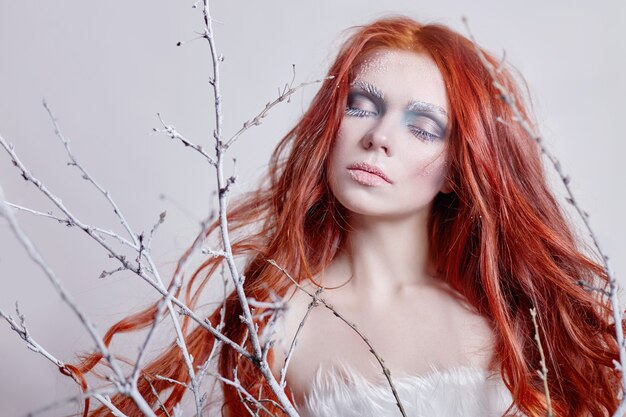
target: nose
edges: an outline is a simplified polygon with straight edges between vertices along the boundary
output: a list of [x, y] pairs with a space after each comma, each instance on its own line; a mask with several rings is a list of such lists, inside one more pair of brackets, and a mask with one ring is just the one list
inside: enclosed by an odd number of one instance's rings
[[390, 118], [382, 116], [377, 122], [364, 136], [362, 139], [362, 144], [365, 149], [375, 151], [381, 150], [388, 156], [392, 156], [394, 147], [392, 143], [392, 138], [394, 135], [392, 127], [390, 124]]

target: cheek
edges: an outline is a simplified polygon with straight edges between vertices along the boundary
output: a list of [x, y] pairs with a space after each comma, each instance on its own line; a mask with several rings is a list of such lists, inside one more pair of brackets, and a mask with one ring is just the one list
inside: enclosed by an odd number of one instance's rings
[[341, 167], [346, 162], [344, 157], [342, 155], [341, 144], [340, 146], [341, 141], [339, 135], [338, 135], [335, 140], [331, 147], [329, 154], [327, 166], [329, 171], [327, 172], [329, 185], [334, 194], [336, 188], [337, 182], [337, 177]]
[[420, 180], [421, 182], [428, 181], [437, 185], [441, 184], [444, 180], [447, 172], [447, 166], [448, 164], [444, 152], [442, 151], [434, 155], [430, 155], [418, 158], [412, 163], [413, 168], [411, 171], [411, 175], [413, 179]]
[[350, 137], [347, 133], [345, 128], [340, 127], [338, 130], [330, 149], [329, 160], [330, 158], [330, 166], [335, 167], [339, 165], [345, 164], [350, 153], [348, 152]]

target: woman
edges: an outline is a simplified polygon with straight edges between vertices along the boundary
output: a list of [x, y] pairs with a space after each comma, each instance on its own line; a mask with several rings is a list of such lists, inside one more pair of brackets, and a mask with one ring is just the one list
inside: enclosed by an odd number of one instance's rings
[[[270, 292], [286, 297], [290, 307], [281, 319], [276, 343], [268, 358], [277, 378], [311, 298], [306, 293], [323, 286], [321, 297], [365, 335], [390, 371], [408, 415], [545, 415], [548, 401], [539, 370], [541, 358], [530, 310], [535, 307], [546, 364], [551, 407], [557, 416], [605, 416], [618, 406], [619, 376], [612, 363], [618, 356], [608, 301], [578, 285], [580, 279], [604, 289], [608, 279], [602, 267], [581, 253], [573, 233], [545, 180], [539, 148], [514, 119], [512, 107], [502, 99], [471, 41], [442, 25], [423, 25], [404, 17], [382, 19], [356, 29], [342, 48], [312, 104], [295, 127], [282, 139], [272, 156], [267, 183], [238, 202], [229, 212], [230, 231], [242, 233], [232, 246], [235, 254], [249, 256], [244, 273], [246, 294], [258, 300], [271, 300]], [[324, 307], [315, 307], [305, 321], [286, 375], [288, 393], [303, 415], [400, 415], [365, 342]], [[189, 380], [179, 349], [174, 345], [143, 369], [138, 389], [157, 410], [156, 392], [168, 391], [158, 415], [171, 411], [185, 393], [185, 387], [154, 377], [158, 375], [180, 381]], [[274, 398], [258, 369], [233, 350], [225, 347], [219, 353], [219, 373], [232, 380], [234, 368], [245, 390]], [[188, 306], [193, 307], [222, 259], [210, 258], [195, 272], [186, 289]], [[197, 366], [206, 361], [214, 344], [213, 336], [200, 327], [190, 331], [186, 321], [187, 344]], [[233, 340], [244, 340], [247, 331], [240, 319], [241, 308], [235, 293], [227, 298], [224, 333]], [[114, 324], [104, 339], [109, 342], [114, 334], [150, 326], [156, 306]], [[235, 388], [224, 384], [224, 416], [249, 415]], [[525, 118], [529, 115], [515, 82], [505, 67], [496, 74]], [[119, 396], [112, 400], [127, 415], [139, 415], [130, 400]], [[91, 355], [78, 366], [76, 373], [88, 372], [100, 361], [99, 355]], [[297, 286], [268, 260], [273, 260], [298, 282]], [[209, 318], [215, 326], [221, 321], [218, 309]], [[499, 61], [481, 50], [488, 62], [498, 67]], [[243, 232], [249, 224], [259, 225], [253, 234]], [[91, 415], [107, 415], [107, 409], [99, 409]], [[267, 407], [280, 416], [279, 409], [268, 403]]]

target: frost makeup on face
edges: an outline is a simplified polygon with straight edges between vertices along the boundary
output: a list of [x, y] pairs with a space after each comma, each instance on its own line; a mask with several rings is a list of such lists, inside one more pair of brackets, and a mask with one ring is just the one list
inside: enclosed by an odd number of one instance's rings
[[[363, 74], [371, 71], [376, 72], [386, 71], [388, 69], [386, 60], [381, 58], [380, 56], [376, 56], [365, 59], [359, 66], [355, 78], [360, 78]], [[390, 52], [390, 54], [397, 54], [394, 52]]]
[[[339, 202], [354, 215], [389, 217], [413, 215], [421, 216], [446, 183], [447, 133], [449, 125], [446, 88], [441, 72], [430, 56], [422, 52], [381, 50], [367, 57], [367, 61], [356, 67], [348, 89], [345, 105], [345, 112], [331, 151], [329, 173], [329, 183], [331, 190]], [[354, 166], [362, 163], [380, 170], [390, 179], [389, 183], [380, 183], [375, 187], [353, 174], [368, 175], [354, 172]]]

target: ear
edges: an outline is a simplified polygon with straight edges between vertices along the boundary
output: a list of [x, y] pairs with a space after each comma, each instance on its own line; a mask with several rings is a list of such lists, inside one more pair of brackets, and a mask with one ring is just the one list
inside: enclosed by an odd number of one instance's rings
[[440, 190], [441, 193], [446, 194], [450, 193], [452, 192], [452, 188], [450, 185], [449, 180], [446, 180], [444, 184]]

